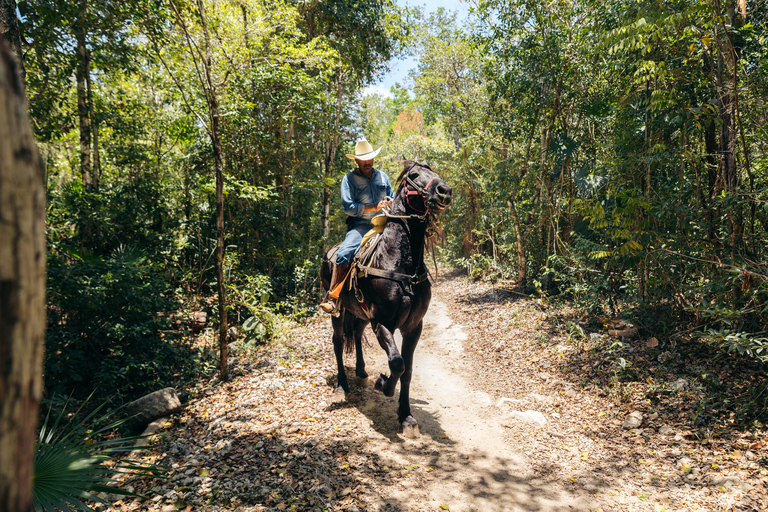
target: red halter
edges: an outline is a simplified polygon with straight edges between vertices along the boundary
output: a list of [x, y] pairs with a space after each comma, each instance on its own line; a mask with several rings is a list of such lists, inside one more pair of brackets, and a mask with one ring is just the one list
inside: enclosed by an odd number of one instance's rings
[[[428, 191], [429, 187], [433, 180], [437, 178], [435, 175], [427, 184], [423, 189], [410, 179], [406, 177], [406, 181], [404, 187], [406, 194], [406, 204], [412, 209], [418, 213], [425, 214], [427, 211], [427, 205], [426, 207], [427, 200], [425, 196], [426, 192]], [[417, 195], [421, 196], [424, 204], [424, 210], [420, 210], [411, 205], [409, 197], [413, 195]], [[408, 183], [411, 183], [413, 189], [411, 190], [408, 189]]]

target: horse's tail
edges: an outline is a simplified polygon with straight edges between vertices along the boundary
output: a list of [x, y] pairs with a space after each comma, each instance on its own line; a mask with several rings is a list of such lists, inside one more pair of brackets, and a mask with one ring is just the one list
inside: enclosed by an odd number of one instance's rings
[[349, 354], [353, 353], [355, 349], [354, 329], [356, 316], [348, 312], [342, 307], [341, 312], [343, 328], [344, 349], [344, 353]]

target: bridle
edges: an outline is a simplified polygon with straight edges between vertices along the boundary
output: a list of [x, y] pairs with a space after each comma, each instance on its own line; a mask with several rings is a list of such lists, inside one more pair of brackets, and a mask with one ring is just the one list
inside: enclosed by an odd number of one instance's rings
[[[406, 195], [405, 201], [407, 206], [419, 214], [399, 215], [390, 214], [387, 207], [382, 213], [389, 219], [418, 220], [426, 224], [424, 243], [425, 253], [430, 245], [432, 249], [433, 261], [435, 265], [435, 277], [437, 277], [437, 264], [435, 252], [435, 245], [439, 235], [440, 225], [436, 212], [430, 210], [428, 206], [429, 202], [427, 196], [433, 181], [439, 178], [437, 174], [430, 179], [426, 186], [422, 187], [406, 174], [403, 189]], [[435, 282], [423, 261], [423, 252], [422, 255], [422, 263], [424, 270], [421, 274], [407, 275], [379, 269], [371, 268], [370, 264], [366, 266], [358, 266], [360, 273], [355, 273], [355, 278], [372, 275], [402, 282], [407, 285], [418, 284], [428, 279]], [[416, 195], [421, 196], [424, 206], [424, 211], [414, 207], [410, 202], [410, 197]], [[435, 200], [431, 201], [443, 210], [447, 206]], [[363, 301], [359, 295], [358, 299], [363, 305], [362, 310], [368, 314]]]
[[[413, 210], [421, 214], [426, 214], [428, 210], [427, 205], [427, 193], [431, 184], [438, 176], [434, 176], [423, 188], [414, 181], [408, 176], [405, 177], [404, 191], [406, 194], [406, 204]], [[425, 210], [420, 210], [412, 205], [410, 202], [410, 197], [416, 195], [421, 196]], [[408, 187], [409, 183], [412, 188], [410, 191]]]

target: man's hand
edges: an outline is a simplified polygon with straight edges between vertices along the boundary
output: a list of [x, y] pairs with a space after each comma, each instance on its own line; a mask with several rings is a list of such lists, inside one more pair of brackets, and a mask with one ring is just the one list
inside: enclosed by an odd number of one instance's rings
[[365, 212], [374, 211], [378, 211], [387, 207], [391, 205], [392, 201], [391, 198], [389, 201], [385, 200], [383, 200], [379, 202], [375, 205], [367, 205], [363, 208]]

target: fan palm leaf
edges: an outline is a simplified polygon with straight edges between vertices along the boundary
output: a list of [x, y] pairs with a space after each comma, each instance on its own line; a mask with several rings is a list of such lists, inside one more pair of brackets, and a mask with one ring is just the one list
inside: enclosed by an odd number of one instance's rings
[[[91, 510], [86, 501], [110, 505], [99, 493], [135, 496], [139, 495], [114, 486], [120, 481], [108, 475], [126, 473], [135, 476], [163, 477], [164, 468], [155, 464], [118, 458], [118, 455], [141, 449], [136, 443], [144, 437], [138, 436], [101, 439], [127, 420], [108, 421], [112, 413], [99, 415], [105, 404], [99, 406], [78, 421], [72, 420], [62, 426], [63, 412], [66, 408], [66, 403], [51, 425], [51, 407], [49, 409], [37, 440], [34, 461], [33, 486], [34, 507], [37, 512]], [[78, 418], [82, 409], [82, 404], [72, 418]]]

